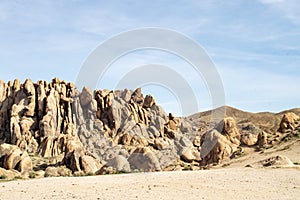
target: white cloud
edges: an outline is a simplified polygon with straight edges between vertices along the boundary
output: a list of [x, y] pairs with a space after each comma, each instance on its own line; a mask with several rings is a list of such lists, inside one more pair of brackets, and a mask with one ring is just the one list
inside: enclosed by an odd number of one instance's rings
[[293, 22], [296, 23], [300, 23], [300, 2], [297, 0], [260, 0], [261, 3], [271, 6], [274, 9], [278, 10], [284, 14], [286, 18], [287, 18]]

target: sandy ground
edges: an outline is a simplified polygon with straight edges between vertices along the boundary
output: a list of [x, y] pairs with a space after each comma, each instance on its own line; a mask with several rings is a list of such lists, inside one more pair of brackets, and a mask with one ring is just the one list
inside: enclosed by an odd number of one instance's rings
[[4, 182], [0, 182], [0, 199], [100, 199], [102, 200], [107, 199], [173, 199], [292, 199], [299, 199], [300, 195], [300, 170], [294, 169], [257, 169], [245, 168], [231, 168], [197, 171], [175, 172], [139, 173], [133, 174], [113, 175], [82, 177], [65, 177], [24, 180]]

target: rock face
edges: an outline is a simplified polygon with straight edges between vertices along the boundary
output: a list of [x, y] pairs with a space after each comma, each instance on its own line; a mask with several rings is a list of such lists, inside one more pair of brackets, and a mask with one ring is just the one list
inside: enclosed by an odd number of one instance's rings
[[[79, 151], [83, 152], [81, 156], [87, 153], [78, 137], [77, 130], [77, 123], [74, 117], [73, 99], [76, 98], [81, 100], [82, 105], [86, 105], [91, 100], [91, 96], [87, 96], [88, 89], [84, 88], [81, 96], [73, 84], [64, 82], [56, 78], [50, 83], [43, 81], [38, 81], [35, 85], [31, 80], [27, 79], [24, 84], [20, 84], [19, 80], [7, 83], [0, 81], [1, 96], [0, 109], [0, 139], [5, 142], [16, 145], [23, 152], [23, 157], [27, 160], [20, 163], [20, 169], [30, 163], [26, 156], [27, 152], [32, 153], [36, 153], [43, 157], [56, 157], [61, 155], [65, 156], [64, 160], [68, 166], [71, 154]], [[80, 168], [75, 170], [81, 170]]]
[[277, 131], [284, 133], [285, 131], [291, 129], [289, 130], [294, 130], [295, 128], [296, 123], [298, 123], [300, 119], [300, 117], [295, 114], [295, 113], [290, 112], [285, 114], [284, 115], [281, 121], [279, 130]]

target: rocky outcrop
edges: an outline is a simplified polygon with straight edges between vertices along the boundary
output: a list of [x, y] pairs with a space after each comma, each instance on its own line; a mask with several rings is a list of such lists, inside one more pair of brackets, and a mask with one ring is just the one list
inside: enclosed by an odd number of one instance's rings
[[300, 118], [300, 117], [295, 114], [295, 113], [290, 112], [285, 114], [284, 115], [282, 119], [280, 124], [280, 128], [277, 130], [280, 132], [285, 133], [285, 131], [290, 130], [294, 130], [297, 123], [298, 125]]
[[261, 167], [290, 167], [294, 167], [294, 165], [292, 161], [287, 157], [285, 156], [280, 155], [276, 156], [273, 156], [266, 159], [260, 161], [254, 164], [255, 165], [257, 165]]
[[256, 144], [262, 145], [262, 136], [264, 131], [254, 125], [250, 123], [245, 125], [241, 128], [241, 136], [240, 140], [242, 145], [249, 146], [253, 146], [258, 145]]
[[70, 160], [70, 154], [80, 149], [85, 155], [87, 152], [78, 137], [77, 121], [74, 117], [75, 110], [73, 100], [78, 98], [83, 107], [87, 105], [92, 99], [92, 95], [88, 96], [88, 89], [84, 88], [81, 95], [73, 84], [54, 78], [50, 84], [44, 81], [38, 81], [35, 85], [29, 78], [22, 84], [17, 80], [8, 83], [0, 82], [1, 96], [0, 109], [1, 107], [0, 118], [0, 126], [1, 130], [0, 139], [5, 142], [16, 145], [23, 153], [25, 161], [22, 161], [19, 166], [21, 168], [29, 162], [26, 156], [27, 152], [32, 153], [36, 153], [43, 157], [56, 157], [60, 155], [65, 155], [65, 160]]
[[261, 132], [258, 136], [258, 142], [257, 143], [259, 148], [265, 147], [266, 146], [268, 142], [267, 137], [267, 133], [263, 132]]
[[32, 170], [32, 162], [27, 152], [26, 151], [22, 151], [21, 149], [14, 145], [6, 144], [5, 143], [0, 145], [0, 167], [1, 167], [7, 170], [16, 170], [22, 173], [26, 173]]
[[257, 135], [250, 133], [245, 133], [247, 134], [243, 134], [241, 137], [241, 143], [247, 146], [252, 146], [257, 144], [258, 140], [258, 135]]
[[199, 161], [197, 162], [201, 161], [200, 155], [200, 151], [199, 153], [194, 147], [188, 146], [190, 147], [185, 147], [182, 152], [181, 155], [181, 159], [186, 162], [190, 163], [194, 161]]
[[[4, 169], [17, 170], [22, 173], [31, 169], [30, 158], [27, 153], [51, 161], [51, 165], [43, 166], [42, 170], [48, 169], [49, 174], [56, 176], [62, 174], [56, 170], [67, 168], [74, 174], [101, 174], [137, 171], [155, 171], [175, 169], [184, 169], [187, 164], [192, 168], [196, 166], [218, 163], [233, 156], [241, 144], [247, 147], [256, 146], [262, 148], [270, 143], [269, 137], [262, 126], [255, 127], [249, 120], [237, 125], [236, 121], [230, 117], [225, 118], [217, 124], [210, 124], [206, 115], [195, 115], [183, 118], [176, 117], [171, 113], [167, 115], [151, 95], [143, 95], [141, 89], [131, 90], [92, 90], [86, 87], [79, 91], [74, 84], [54, 78], [51, 82], [41, 81], [34, 83], [28, 79], [23, 83], [18, 80], [6, 83], [0, 80], [0, 142], [6, 145], [15, 145], [15, 151], [3, 155], [0, 160]], [[283, 118], [280, 127], [280, 131], [293, 130], [297, 127], [299, 117], [294, 114], [287, 113]]]
[[226, 118], [216, 125], [215, 129], [212, 130], [202, 136], [201, 143], [201, 152], [200, 150], [202, 160], [202, 164], [204, 165], [212, 163], [219, 163], [223, 160], [230, 158], [233, 153], [237, 151], [237, 148], [240, 144], [240, 135], [238, 130], [236, 124], [235, 120], [233, 118], [229, 117], [230, 118]]
[[225, 136], [227, 140], [236, 145], [240, 145], [240, 134], [236, 124], [236, 122], [232, 117], [228, 117], [224, 119], [216, 125], [215, 129], [220, 132], [223, 136]]
[[[156, 149], [166, 149], [168, 146], [167, 138], [164, 138], [164, 130], [167, 117], [160, 107], [156, 105], [154, 98], [150, 95], [143, 96], [140, 87], [134, 91], [127, 90], [119, 91], [100, 90], [92, 91], [85, 86], [80, 93], [73, 84], [55, 78], [49, 84], [45, 81], [39, 81], [35, 83], [28, 79], [22, 84], [17, 80], [8, 83], [0, 82], [0, 109], [0, 139], [4, 142], [16, 145], [24, 152], [36, 153], [42, 157], [49, 158], [56, 158], [58, 164], [62, 164], [71, 169], [73, 173], [77, 171], [83, 171], [87, 173], [95, 173], [100, 167], [99, 160], [109, 161], [113, 155], [122, 154], [127, 161], [132, 151], [139, 146], [147, 147], [149, 152], [145, 155], [155, 155]], [[121, 167], [117, 165], [117, 170]]]
[[164, 129], [164, 135], [171, 139], [173, 139], [177, 137], [179, 129], [179, 125], [180, 121], [174, 117], [172, 113], [170, 113], [168, 118], [168, 122], [165, 124]]
[[0, 113], [0, 123], [1, 133], [0, 138], [4, 141], [9, 143], [16, 144], [22, 150], [26, 150], [29, 152], [33, 152], [37, 150], [38, 144], [34, 137], [35, 132], [32, 131], [32, 127], [36, 126], [35, 108], [36, 96], [35, 89], [34, 85], [31, 80], [27, 79], [24, 84], [20, 84], [20, 81], [16, 79], [13, 84], [10, 82], [7, 84], [1, 81], [0, 85], [1, 85], [2, 100], [0, 103], [1, 110]]

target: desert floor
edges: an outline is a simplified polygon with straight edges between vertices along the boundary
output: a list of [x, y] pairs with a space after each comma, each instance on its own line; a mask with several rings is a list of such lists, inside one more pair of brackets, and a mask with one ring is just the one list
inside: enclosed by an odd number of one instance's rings
[[257, 169], [256, 168], [228, 168], [197, 171], [167, 172], [145, 173], [80, 177], [68, 177], [48, 178], [0, 182], [0, 199], [84, 199], [147, 199], [245, 199], [299, 199], [300, 195], [300, 169]]

